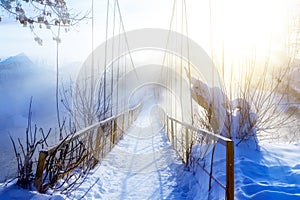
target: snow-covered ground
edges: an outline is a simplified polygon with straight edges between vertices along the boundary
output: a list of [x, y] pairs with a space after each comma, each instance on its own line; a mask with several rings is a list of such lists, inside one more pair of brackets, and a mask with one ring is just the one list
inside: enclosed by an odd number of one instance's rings
[[300, 145], [275, 144], [271, 143], [260, 143], [260, 150], [256, 150], [255, 148], [249, 148], [249, 144], [245, 143], [241, 143], [236, 149], [235, 162], [236, 170], [235, 168], [236, 198], [239, 199], [271, 199], [273, 200], [278, 199], [296, 200], [300, 199]]
[[[300, 199], [300, 145], [292, 144], [292, 145], [268, 143], [260, 143], [260, 148], [256, 149], [254, 141], [250, 140], [247, 142], [241, 143], [237, 146], [235, 146], [235, 199], [242, 200], [252, 199], [259, 200], [273, 199], [284, 200], [296, 200]], [[198, 167], [194, 167], [195, 175], [198, 181], [207, 184], [202, 184], [199, 192], [203, 191], [200, 199], [223, 199], [224, 191], [213, 180], [212, 183], [213, 187], [210, 194], [206, 192], [208, 189], [209, 178]], [[226, 158], [224, 153], [225, 149], [224, 146], [218, 143], [216, 147], [214, 159], [213, 175], [225, 185], [225, 166]], [[205, 169], [209, 171], [210, 167], [211, 154], [208, 154], [200, 163], [205, 165]], [[197, 148], [194, 148], [193, 154], [196, 155]], [[210, 195], [209, 198], [206, 196]]]
[[[108, 155], [102, 163], [91, 172], [80, 188], [73, 192], [68, 196], [64, 196], [57, 193], [55, 196], [37, 194], [36, 192], [31, 192], [19, 188], [12, 183], [6, 186], [3, 184], [0, 188], [0, 199], [81, 199], [82, 195], [86, 199], [207, 199], [207, 182], [203, 182], [203, 174], [200, 169], [194, 174], [186, 168], [178, 157], [165, 136], [164, 131], [151, 110], [154, 105], [148, 104], [143, 109], [138, 118], [133, 125], [127, 132], [124, 137]], [[295, 144], [291, 145], [266, 143], [260, 143], [260, 148], [256, 149], [254, 143], [250, 140], [235, 147], [235, 198], [240, 200], [249, 199], [300, 199], [300, 145]], [[224, 165], [225, 159], [223, 146], [216, 145], [214, 172], [219, 179], [224, 180], [225, 174]], [[220, 199], [218, 195], [212, 192], [209, 199]], [[210, 155], [206, 156], [209, 160]]]

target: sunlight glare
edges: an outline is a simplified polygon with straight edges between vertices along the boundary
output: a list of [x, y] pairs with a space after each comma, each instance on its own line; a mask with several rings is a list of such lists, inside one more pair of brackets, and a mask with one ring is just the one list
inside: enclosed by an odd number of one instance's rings
[[259, 56], [265, 56], [266, 53], [269, 53], [269, 48], [281, 48], [282, 43], [285, 41], [285, 28], [286, 24], [285, 20], [286, 14], [286, 9], [285, 1], [273, 1], [269, 0], [263, 1], [256, 0], [244, 2], [244, 1], [231, 0], [226, 3], [224, 15], [224, 36], [217, 36], [220, 37], [224, 37], [224, 40], [226, 52], [233, 56], [247, 56], [250, 52], [250, 54], [255, 50]]

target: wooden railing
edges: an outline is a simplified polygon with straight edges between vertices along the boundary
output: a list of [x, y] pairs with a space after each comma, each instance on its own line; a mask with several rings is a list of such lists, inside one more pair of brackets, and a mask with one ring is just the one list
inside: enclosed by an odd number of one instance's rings
[[142, 104], [140, 104], [132, 109], [116, 116], [114, 116], [92, 125], [79, 131], [74, 134], [67, 137], [57, 145], [56, 145], [51, 148], [40, 151], [38, 161], [36, 172], [35, 186], [39, 192], [44, 192], [50, 187], [55, 185], [57, 181], [68, 175], [75, 170], [80, 171], [87, 172], [94, 167], [97, 163], [101, 162], [107, 154], [122, 137], [124, 133], [136, 118], [141, 110]]
[[[191, 162], [190, 164], [196, 163], [205, 174], [209, 176], [209, 191], [211, 188], [211, 180], [215, 181], [221, 188], [225, 190], [225, 196], [227, 200], [234, 200], [234, 145], [233, 141], [229, 139], [205, 130], [197, 128], [189, 124], [185, 123], [173, 118], [168, 115], [164, 113], [163, 118], [165, 126], [165, 132], [174, 149], [175, 149], [177, 153], [187, 165]], [[194, 157], [191, 153], [192, 147], [195, 143], [195, 141], [199, 141], [199, 137], [202, 137], [202, 142], [208, 144], [212, 142], [219, 143], [225, 147], [226, 151], [226, 181], [225, 185], [213, 175], [212, 171], [207, 170], [199, 161], [199, 158]], [[215, 143], [211, 145], [216, 145]], [[213, 164], [211, 162], [211, 167]]]

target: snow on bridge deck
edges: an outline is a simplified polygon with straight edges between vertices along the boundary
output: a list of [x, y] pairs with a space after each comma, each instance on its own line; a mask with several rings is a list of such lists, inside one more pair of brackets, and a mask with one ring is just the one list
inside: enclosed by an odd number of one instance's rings
[[185, 166], [172, 148], [166, 137], [162, 126], [155, 117], [151, 113], [152, 106], [145, 105], [138, 118], [128, 130], [121, 141], [117, 144], [93, 173], [89, 175], [81, 187], [70, 197], [81, 198], [92, 185], [96, 183], [85, 196], [86, 199], [177, 199], [191, 199], [196, 198], [197, 191], [200, 187], [198, 183], [191, 172], [187, 171]]

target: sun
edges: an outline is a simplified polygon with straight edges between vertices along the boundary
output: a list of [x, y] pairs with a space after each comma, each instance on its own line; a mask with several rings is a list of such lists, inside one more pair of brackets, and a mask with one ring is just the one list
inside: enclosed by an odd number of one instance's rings
[[290, 9], [291, 1], [279, 0], [276, 1], [268, 0], [263, 1], [259, 0], [243, 1], [239, 0], [230, 0], [222, 2], [212, 0], [210, 5], [211, 13], [210, 18], [211, 16], [210, 26], [211, 24], [212, 49], [213, 55], [219, 64], [224, 62], [226, 74], [232, 76], [241, 77], [242, 74], [249, 68], [250, 62], [255, 63], [255, 66], [259, 67], [263, 66], [266, 62], [270, 62], [269, 59], [278, 58], [286, 53], [287, 49], [287, 41], [290, 19]]

